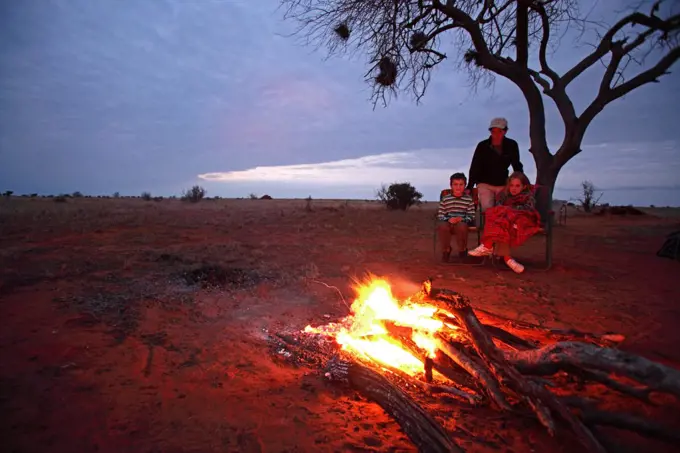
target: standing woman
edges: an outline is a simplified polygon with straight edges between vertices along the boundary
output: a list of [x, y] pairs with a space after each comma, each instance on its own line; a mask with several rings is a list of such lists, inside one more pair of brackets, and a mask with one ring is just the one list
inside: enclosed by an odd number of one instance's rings
[[494, 202], [498, 194], [505, 189], [508, 176], [508, 169], [511, 165], [514, 172], [523, 172], [523, 165], [520, 160], [519, 148], [516, 141], [507, 137], [508, 123], [505, 118], [494, 118], [491, 122], [489, 128], [490, 135], [488, 139], [479, 142], [475, 150], [468, 175], [469, 179], [467, 188], [472, 194], [474, 199], [479, 201], [481, 213], [494, 206]]

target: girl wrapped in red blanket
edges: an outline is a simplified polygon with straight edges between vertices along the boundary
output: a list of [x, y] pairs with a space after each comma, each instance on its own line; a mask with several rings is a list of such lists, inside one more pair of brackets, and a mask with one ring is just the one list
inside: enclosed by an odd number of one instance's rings
[[505, 190], [499, 193], [495, 206], [486, 210], [482, 243], [476, 248], [469, 252], [469, 256], [487, 256], [492, 254], [495, 246], [497, 250], [497, 254], [504, 257], [505, 264], [515, 272], [520, 273], [524, 271], [524, 266], [511, 257], [511, 248], [520, 246], [540, 230], [540, 216], [535, 207], [535, 198], [528, 178], [522, 172], [514, 172], [509, 177]]

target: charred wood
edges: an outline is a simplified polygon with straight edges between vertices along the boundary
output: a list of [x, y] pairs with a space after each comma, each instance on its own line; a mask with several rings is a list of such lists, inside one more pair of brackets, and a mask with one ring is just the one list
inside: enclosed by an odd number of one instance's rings
[[404, 432], [418, 448], [422, 453], [454, 453], [464, 451], [451, 440], [446, 432], [436, 420], [404, 392], [376, 371], [362, 365], [337, 359], [333, 359], [328, 362], [327, 375], [332, 381], [344, 382], [363, 395], [379, 404], [390, 415], [398, 422]]

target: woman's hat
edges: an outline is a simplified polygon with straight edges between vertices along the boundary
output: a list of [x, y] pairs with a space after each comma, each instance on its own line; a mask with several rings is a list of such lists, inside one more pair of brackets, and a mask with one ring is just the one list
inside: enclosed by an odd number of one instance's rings
[[508, 123], [506, 119], [501, 117], [497, 118], [493, 118], [491, 122], [489, 128], [490, 129], [494, 128], [498, 128], [503, 130], [507, 130], [508, 128]]

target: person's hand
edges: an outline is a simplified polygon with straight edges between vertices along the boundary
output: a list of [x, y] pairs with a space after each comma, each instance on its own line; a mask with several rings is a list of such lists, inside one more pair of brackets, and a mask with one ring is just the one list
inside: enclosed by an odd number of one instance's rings
[[462, 218], [458, 217], [453, 217], [448, 220], [449, 223], [454, 225], [461, 222], [462, 220]]

